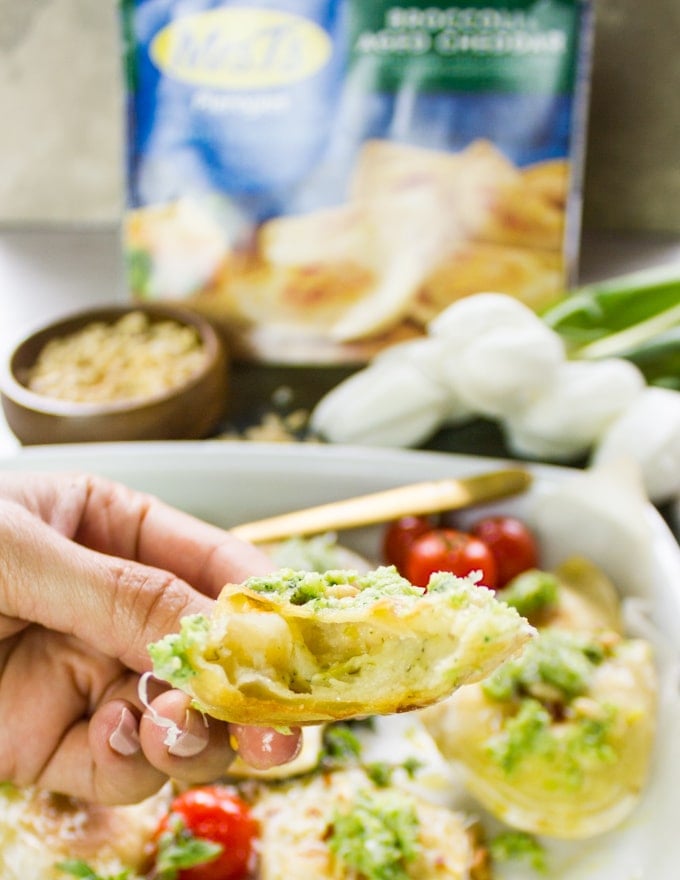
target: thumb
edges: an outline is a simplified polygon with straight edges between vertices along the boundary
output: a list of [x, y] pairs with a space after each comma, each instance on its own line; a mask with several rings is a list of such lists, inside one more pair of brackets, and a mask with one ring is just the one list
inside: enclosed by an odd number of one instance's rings
[[50, 629], [75, 636], [99, 651], [116, 658], [135, 671], [142, 672], [151, 668], [146, 645], [179, 628], [180, 618], [189, 614], [210, 612], [212, 601], [169, 572], [90, 550], [68, 539], [17, 504], [4, 504], [0, 522], [0, 544], [3, 548], [3, 559], [0, 563], [0, 638], [16, 630], [18, 620], [38, 624]]

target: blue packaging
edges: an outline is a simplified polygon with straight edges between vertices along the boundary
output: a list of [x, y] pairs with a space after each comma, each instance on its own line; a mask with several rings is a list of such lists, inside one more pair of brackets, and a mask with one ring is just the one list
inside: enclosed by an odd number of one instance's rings
[[121, 7], [127, 78], [127, 201], [123, 240], [133, 298], [180, 300], [223, 324], [239, 356], [265, 362], [362, 363], [386, 345], [422, 334], [429, 321], [453, 300], [482, 290], [506, 291], [540, 311], [560, 296], [572, 277], [578, 250], [581, 179], [591, 40], [590, 6], [586, 0], [524, 0], [396, 5], [384, 0], [123, 0]]

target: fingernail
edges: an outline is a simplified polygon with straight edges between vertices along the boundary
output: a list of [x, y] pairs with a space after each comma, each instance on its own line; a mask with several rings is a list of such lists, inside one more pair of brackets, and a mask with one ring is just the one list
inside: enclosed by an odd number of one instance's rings
[[130, 756], [136, 753], [140, 750], [140, 744], [137, 720], [131, 711], [123, 707], [118, 724], [111, 734], [108, 741], [112, 750], [123, 756]]
[[178, 734], [169, 745], [168, 750], [169, 754], [173, 756], [186, 758], [193, 757], [204, 751], [208, 744], [209, 740], [209, 732], [207, 726], [190, 731], [186, 728], [180, 729]]

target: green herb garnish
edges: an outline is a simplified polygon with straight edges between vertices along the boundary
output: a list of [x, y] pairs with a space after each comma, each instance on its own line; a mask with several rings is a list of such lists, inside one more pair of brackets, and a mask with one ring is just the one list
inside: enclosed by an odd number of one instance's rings
[[68, 859], [56, 864], [56, 869], [61, 871], [68, 875], [86, 880], [130, 880], [131, 876], [131, 872], [127, 869], [121, 872], [111, 875], [103, 876], [99, 874], [88, 864], [84, 860], [76, 859]]
[[418, 839], [419, 825], [417, 814], [411, 800], [401, 792], [379, 790], [375, 792], [360, 792], [346, 810], [334, 814], [329, 831], [328, 846], [333, 855], [348, 869], [364, 880], [408, 880], [408, 867], [418, 855], [419, 847]]
[[361, 755], [362, 748], [360, 740], [348, 725], [339, 723], [328, 726], [324, 731], [321, 763], [325, 766], [343, 766], [354, 761], [358, 761]]
[[180, 870], [204, 864], [215, 860], [222, 853], [223, 848], [221, 844], [195, 836], [185, 825], [181, 818], [176, 815], [171, 815], [168, 824], [168, 829], [161, 834], [158, 840], [158, 844], [154, 876], [155, 880], [176, 880]]

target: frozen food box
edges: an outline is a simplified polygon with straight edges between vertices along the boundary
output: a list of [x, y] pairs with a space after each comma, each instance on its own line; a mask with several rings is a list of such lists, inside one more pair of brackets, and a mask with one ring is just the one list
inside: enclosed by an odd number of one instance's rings
[[413, 2], [403, 6], [382, 0], [125, 0], [120, 4], [127, 77], [127, 199], [122, 235], [131, 296], [144, 300], [180, 300], [225, 326], [237, 357], [259, 363], [361, 364], [387, 345], [422, 334], [428, 322], [452, 301], [478, 291], [509, 292], [538, 311], [558, 299], [572, 279], [579, 241], [580, 197], [592, 30], [590, 4], [584, 0], [472, 0], [465, 2]]

